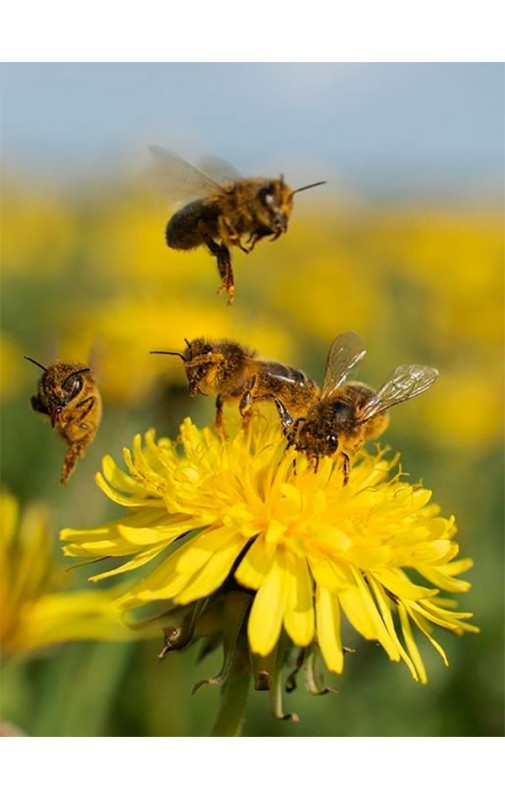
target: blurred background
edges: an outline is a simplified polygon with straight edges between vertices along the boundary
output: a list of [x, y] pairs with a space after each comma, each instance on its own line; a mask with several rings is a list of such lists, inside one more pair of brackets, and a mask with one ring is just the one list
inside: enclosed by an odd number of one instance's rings
[[[395, 409], [383, 442], [401, 451], [404, 470], [431, 489], [445, 516], [456, 514], [462, 555], [474, 558], [471, 593], [457, 598], [462, 609], [474, 611], [481, 633], [455, 640], [442, 633], [439, 637], [451, 660], [447, 670], [430, 650], [423, 650], [430, 680], [427, 686], [414, 685], [405, 667], [391, 663], [376, 645], [346, 637], [356, 648], [342, 678], [332, 677], [339, 694], [312, 699], [301, 687], [284, 704], [301, 715], [300, 724], [274, 722], [263, 693], [249, 695], [245, 736], [503, 736], [503, 271], [504, 79], [501, 63], [116, 63], [17, 63], [2, 66], [2, 333], [1, 337], [2, 487], [16, 496], [23, 508], [37, 500], [49, 514], [55, 561], [64, 564], [57, 538], [60, 527], [87, 527], [119, 515], [92, 480], [105, 453], [117, 459], [134, 434], [150, 427], [173, 437], [186, 414], [205, 425], [213, 420], [213, 399], [188, 399], [179, 360], [148, 355], [150, 349], [180, 349], [186, 336], [231, 337], [257, 349], [261, 355], [298, 366], [321, 380], [328, 348], [336, 333], [357, 329], [369, 350], [359, 378], [376, 387], [397, 363], [419, 362], [438, 366], [442, 378], [424, 397]], [[217, 671], [219, 655], [195, 666], [195, 651], [176, 653], [160, 665], [161, 639], [139, 642], [80, 642], [20, 651], [4, 646], [0, 716], [34, 736], [208, 736], [218, 710], [218, 689], [205, 686], [191, 698], [192, 683]], [[189, 254], [168, 250], [163, 231], [173, 209], [152, 177], [147, 145], [162, 144], [192, 162], [209, 153], [231, 161], [244, 176], [284, 174], [292, 187], [326, 178], [328, 185], [297, 196], [288, 234], [274, 243], [261, 242], [252, 255], [235, 254], [236, 303], [231, 307], [217, 294], [218, 276], [214, 261], [203, 249]], [[47, 363], [56, 357], [85, 361], [93, 358], [105, 402], [101, 431], [66, 488], [58, 484], [65, 446], [29, 405], [40, 373], [22, 355]], [[93, 567], [64, 573], [66, 588], [82, 588]]]

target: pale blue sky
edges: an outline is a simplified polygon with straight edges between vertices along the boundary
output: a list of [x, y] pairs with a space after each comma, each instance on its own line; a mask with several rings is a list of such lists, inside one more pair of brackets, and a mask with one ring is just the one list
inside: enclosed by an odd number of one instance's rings
[[2, 65], [2, 152], [4, 164], [53, 176], [55, 180], [96, 170], [122, 169], [137, 159], [149, 142], [164, 145], [191, 159], [209, 153], [225, 157], [245, 174], [264, 169], [299, 173], [300, 178], [336, 177], [352, 189], [388, 193], [399, 189], [450, 192], [501, 187], [504, 164], [504, 67], [498, 63], [57, 63], [11, 63]]

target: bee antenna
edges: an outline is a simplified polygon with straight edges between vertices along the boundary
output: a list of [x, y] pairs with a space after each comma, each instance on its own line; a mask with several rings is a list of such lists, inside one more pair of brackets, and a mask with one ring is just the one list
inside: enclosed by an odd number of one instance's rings
[[154, 354], [171, 355], [180, 357], [185, 363], [186, 359], [183, 353], [176, 351], [150, 351], [149, 350], [150, 354]]
[[321, 185], [325, 185], [328, 181], [321, 181], [301, 187], [293, 191], [291, 196], [299, 192], [305, 191], [305, 190], [316, 187]]
[[28, 356], [25, 355], [24, 358], [32, 363], [37, 366], [44, 371], [47, 371], [47, 368], [32, 358]]
[[90, 372], [92, 370], [88, 367], [84, 368], [82, 368], [71, 373], [69, 375], [65, 380], [67, 381], [75, 376], [86, 372]]

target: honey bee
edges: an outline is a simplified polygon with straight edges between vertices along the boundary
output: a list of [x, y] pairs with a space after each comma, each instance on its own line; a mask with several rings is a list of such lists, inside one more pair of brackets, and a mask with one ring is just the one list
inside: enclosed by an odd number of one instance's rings
[[235, 246], [248, 255], [259, 241], [267, 236], [273, 241], [286, 232], [295, 194], [326, 183], [321, 181], [292, 190], [285, 182], [282, 175], [278, 178], [242, 178], [234, 168], [219, 159], [207, 158], [200, 161], [200, 168], [194, 167], [175, 154], [160, 147], [150, 147], [151, 152], [155, 159], [159, 175], [166, 183], [174, 199], [181, 201], [192, 200], [175, 212], [168, 222], [165, 236], [168, 247], [178, 250], [191, 250], [204, 245], [216, 259], [221, 282], [220, 292], [224, 290], [228, 296], [228, 303], [232, 303], [234, 296], [234, 280], [230, 247]]
[[223, 403], [237, 403], [242, 419], [243, 427], [247, 428], [254, 405], [260, 402], [282, 398], [283, 406], [292, 416], [297, 416], [318, 398], [319, 389], [312, 379], [300, 370], [277, 362], [267, 361], [258, 358], [255, 351], [230, 340], [209, 341], [203, 338], [198, 338], [191, 341], [185, 339], [187, 347], [184, 352], [170, 351], [150, 351], [154, 354], [176, 355], [184, 362], [189, 392], [192, 397], [198, 394], [217, 394], [216, 403], [216, 426], [219, 432], [223, 432]]
[[102, 404], [96, 381], [92, 374], [90, 367], [78, 362], [69, 362], [57, 361], [46, 367], [30, 357], [24, 357], [44, 371], [38, 382], [38, 393], [31, 398], [31, 405], [34, 410], [49, 417], [52, 427], [57, 429], [68, 448], [62, 469], [60, 483], [66, 484], [78, 461], [83, 456], [96, 434], [101, 420]]
[[440, 375], [437, 369], [422, 365], [401, 365], [395, 368], [377, 392], [363, 383], [347, 380], [350, 373], [366, 354], [362, 341], [356, 333], [349, 331], [338, 336], [333, 342], [329, 352], [321, 394], [307, 409], [303, 416], [294, 418], [280, 397], [276, 397], [275, 401], [288, 442], [288, 446], [305, 453], [317, 468], [320, 456], [330, 456], [342, 465], [345, 486], [348, 480], [351, 459], [368, 439], [376, 438], [385, 430], [389, 422], [388, 410], [395, 405], [415, 397], [428, 389]]

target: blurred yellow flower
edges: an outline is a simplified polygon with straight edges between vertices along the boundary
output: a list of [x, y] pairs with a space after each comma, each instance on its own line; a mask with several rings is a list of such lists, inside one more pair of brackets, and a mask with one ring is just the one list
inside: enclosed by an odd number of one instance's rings
[[77, 241], [77, 224], [72, 204], [51, 192], [29, 188], [18, 181], [11, 180], [5, 183], [2, 190], [2, 268], [4, 276], [18, 276], [23, 273], [29, 273], [30, 279], [42, 282], [52, 278], [67, 266]]
[[365, 336], [387, 327], [388, 306], [378, 300], [384, 293], [383, 276], [375, 264], [371, 263], [362, 249], [354, 246], [351, 221], [333, 214], [331, 209], [321, 206], [318, 214], [299, 220], [294, 220], [288, 235], [277, 242], [275, 248], [255, 253], [256, 264], [251, 264], [252, 256], [244, 265], [243, 276], [239, 276], [246, 296], [259, 295], [268, 307], [272, 316], [286, 319], [292, 329], [326, 345], [342, 330], [357, 329]]
[[150, 194], [133, 189], [100, 204], [100, 213], [96, 215], [90, 234], [95, 246], [90, 251], [90, 268], [100, 274], [106, 273], [116, 279], [120, 285], [128, 284], [131, 288], [146, 291], [146, 282], [154, 294], [171, 286], [187, 287], [190, 292], [194, 286], [198, 292], [199, 281], [205, 278], [206, 270], [212, 277], [215, 291], [217, 271], [212, 258], [203, 251], [194, 253], [175, 254], [167, 248], [165, 238], [165, 229], [170, 213], [170, 206], [156, 201]]
[[[115, 502], [130, 509], [127, 517], [89, 530], [64, 529], [60, 534], [69, 556], [122, 557], [124, 562], [91, 579], [96, 580], [136, 569], [164, 553], [164, 559], [136, 585], [118, 599], [118, 607], [126, 609], [165, 599], [181, 607], [214, 596], [227, 582], [254, 593], [246, 625], [251, 653], [266, 657], [277, 647], [283, 629], [293, 644], [305, 649], [317, 642], [328, 670], [341, 673], [344, 661], [340, 630], [342, 613], [363, 638], [378, 641], [393, 661], [404, 660], [415, 680], [427, 681], [425, 669], [412, 632], [412, 625], [420, 629], [447, 663], [444, 651], [430, 633], [433, 625], [457, 634], [478, 630], [464, 620], [473, 615], [455, 611], [451, 602], [440, 597], [440, 591], [467, 592], [470, 584], [455, 577], [472, 566], [469, 559], [456, 560], [455, 521], [441, 517], [428, 489], [404, 481], [400, 473], [390, 476], [398, 459], [364, 453], [343, 487], [341, 474], [330, 459], [323, 459], [316, 474], [303, 457], [297, 457], [296, 470], [278, 426], [264, 416], [255, 417], [248, 434], [241, 433], [224, 441], [208, 428], [200, 430], [187, 418], [180, 428], [180, 445], [167, 439], [156, 440], [153, 431], [135, 437], [132, 451], [123, 451], [128, 472], [122, 472], [108, 455], [103, 462], [103, 473], [97, 476], [98, 485]], [[416, 583], [411, 573], [417, 573], [423, 585]]]
[[[148, 356], [149, 349], [179, 349], [184, 337], [233, 338], [258, 350], [262, 356], [291, 363], [321, 380], [329, 344], [341, 330], [356, 329], [371, 346], [366, 374], [382, 379], [382, 364], [414, 362], [436, 364], [447, 383], [447, 392], [433, 397], [422, 423], [413, 430], [414, 408], [399, 411], [397, 426], [420, 438], [430, 431], [451, 447], [496, 447], [502, 438], [501, 389], [499, 382], [503, 358], [503, 322], [504, 254], [502, 218], [495, 207], [480, 202], [445, 205], [438, 203], [366, 204], [334, 200], [324, 203], [315, 196], [310, 204], [297, 206], [287, 235], [271, 246], [257, 247], [253, 254], [234, 253], [238, 302], [231, 309], [216, 294], [218, 278], [214, 260], [203, 248], [190, 253], [171, 251], [165, 244], [164, 231], [171, 209], [141, 185], [125, 184], [86, 196], [62, 198], [51, 191], [34, 190], [14, 176], [3, 185], [3, 268], [11, 295], [4, 307], [4, 326], [12, 341], [26, 341], [22, 349], [46, 361], [54, 339], [59, 357], [86, 360], [96, 351], [96, 367], [105, 401], [124, 405], [145, 404], [159, 385], [184, 384], [178, 363]], [[3, 355], [4, 374], [2, 389], [11, 398], [23, 390], [15, 375], [15, 354], [8, 342]], [[79, 291], [72, 291], [78, 275]]]
[[1, 493], [0, 498], [1, 537], [0, 542], [0, 643], [4, 654], [24, 652], [72, 640], [122, 640], [135, 638], [135, 634], [123, 623], [110, 592], [84, 591], [60, 591], [65, 577], [63, 570], [56, 565], [51, 555], [51, 543], [46, 509], [39, 505], [30, 505], [21, 517], [17, 500], [9, 493]]
[[436, 441], [452, 448], [462, 448], [470, 453], [475, 452], [480, 455], [488, 448], [494, 446], [503, 435], [503, 405], [504, 397], [502, 376], [495, 365], [484, 362], [477, 366], [463, 365], [456, 373], [444, 372], [442, 385], [444, 390], [434, 393], [430, 403], [426, 403], [422, 410], [422, 424], [424, 433], [430, 441]]
[[415, 319], [423, 324], [423, 336], [430, 345], [441, 352], [450, 353], [457, 346], [468, 348], [470, 357], [479, 346], [502, 348], [503, 329], [504, 249], [502, 213], [493, 207], [451, 206], [445, 207], [427, 206], [394, 207], [381, 215], [371, 215], [364, 223], [368, 248], [378, 254], [385, 276], [410, 286], [410, 293], [405, 297], [397, 297], [397, 303], [416, 301]]
[[11, 337], [0, 331], [0, 400], [6, 400], [16, 396], [22, 383], [22, 354]]

